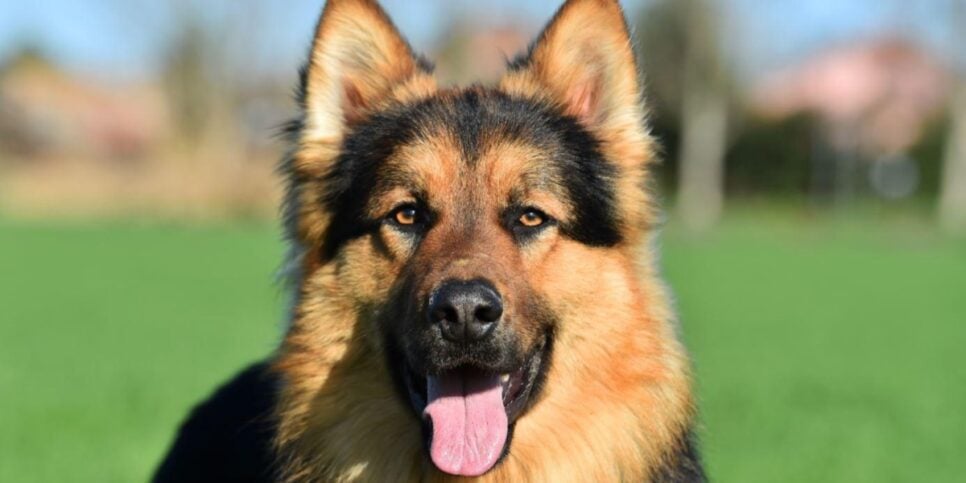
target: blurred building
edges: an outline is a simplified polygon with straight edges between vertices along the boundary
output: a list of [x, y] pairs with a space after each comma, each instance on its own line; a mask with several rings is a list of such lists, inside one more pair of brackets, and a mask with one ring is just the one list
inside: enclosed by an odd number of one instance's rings
[[805, 112], [817, 115], [832, 127], [830, 142], [843, 147], [854, 145], [869, 155], [896, 154], [906, 151], [918, 141], [926, 125], [943, 112], [951, 92], [951, 72], [936, 56], [908, 41], [888, 38], [849, 44], [826, 50], [768, 76], [754, 88], [751, 97], [753, 110], [766, 117], [774, 119], [786, 118]]
[[[198, 132], [204, 143], [189, 144], [184, 138], [182, 122], [175, 114], [172, 93], [157, 78], [142, 82], [120, 82], [109, 79], [93, 79], [73, 74], [39, 56], [26, 51], [0, 68], [0, 207], [6, 211], [36, 215], [106, 215], [123, 216], [148, 213], [178, 217], [230, 216], [272, 213], [277, 205], [278, 187], [272, 171], [278, 156], [272, 138], [283, 118], [277, 99], [287, 100], [287, 88], [253, 83], [230, 91], [246, 101], [237, 105], [212, 102], [199, 104], [199, 111], [207, 122]], [[204, 89], [201, 98], [223, 101], [203, 83], [197, 83]]]
[[908, 154], [923, 138], [930, 126], [945, 113], [952, 91], [954, 77], [950, 68], [935, 55], [909, 41], [896, 38], [881, 38], [866, 41], [849, 43], [825, 50], [767, 76], [751, 90], [750, 108], [755, 114], [772, 121], [780, 121], [800, 115], [815, 117], [820, 125], [812, 155], [812, 194], [833, 194], [839, 199], [867, 186], [884, 198], [902, 198], [917, 192], [923, 164]]
[[64, 156], [82, 156], [106, 161], [139, 157], [163, 139], [168, 122], [162, 92], [156, 87], [144, 85], [108, 85], [89, 82], [67, 74], [41, 56], [25, 51], [7, 63], [0, 71], [0, 148], [22, 158], [38, 158]]

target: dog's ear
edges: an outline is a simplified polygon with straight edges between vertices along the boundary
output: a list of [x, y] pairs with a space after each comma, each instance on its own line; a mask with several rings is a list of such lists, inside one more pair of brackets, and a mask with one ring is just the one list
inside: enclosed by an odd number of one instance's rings
[[623, 13], [617, 0], [568, 0], [560, 9], [525, 55], [511, 62], [508, 72], [501, 82], [501, 87], [512, 94], [547, 97], [567, 114], [575, 117], [586, 127], [606, 141], [629, 141], [646, 142], [647, 138], [643, 124], [642, 96], [632, 43]]
[[393, 95], [394, 89], [417, 75], [427, 75], [432, 68], [416, 55], [375, 0], [328, 0], [316, 30], [310, 57], [303, 72], [302, 91], [304, 114], [303, 143], [317, 143], [336, 144], [340, 141], [348, 125], [365, 117], [367, 113]]
[[527, 53], [510, 63], [508, 72], [501, 81], [501, 89], [510, 94], [533, 98], [550, 103], [574, 118], [599, 140], [606, 158], [622, 170], [616, 181], [620, 216], [628, 226], [646, 227], [654, 220], [650, 195], [646, 189], [649, 165], [655, 158], [655, 146], [646, 128], [642, 92], [630, 35], [623, 12], [617, 0], [567, 0], [544, 29]]

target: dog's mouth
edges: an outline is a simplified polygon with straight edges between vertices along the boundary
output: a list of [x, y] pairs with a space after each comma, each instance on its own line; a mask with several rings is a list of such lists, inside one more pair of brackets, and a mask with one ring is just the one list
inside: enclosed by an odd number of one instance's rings
[[428, 452], [435, 466], [442, 471], [455, 475], [474, 476], [482, 475], [494, 467], [508, 451], [513, 425], [529, 408], [542, 382], [549, 338], [545, 338], [531, 352], [522, 365], [508, 372], [463, 365], [434, 374], [418, 375], [408, 365], [405, 369], [407, 389], [413, 406], [422, 416], [428, 440]]

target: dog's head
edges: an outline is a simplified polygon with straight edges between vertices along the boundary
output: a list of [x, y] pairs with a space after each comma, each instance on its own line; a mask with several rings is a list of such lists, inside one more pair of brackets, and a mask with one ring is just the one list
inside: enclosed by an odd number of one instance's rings
[[[372, 336], [367, 342], [382, 355], [402, 399], [422, 421], [429, 455], [440, 471], [475, 476], [489, 471], [508, 450], [515, 422], [540, 401], [541, 386], [555, 384], [547, 376], [555, 340], [568, 325], [600, 324], [577, 307], [622, 303], [624, 294], [607, 293], [616, 263], [628, 271], [650, 218], [644, 172], [653, 146], [644, 128], [639, 84], [628, 32], [618, 3], [612, 0], [572, 0], [566, 3], [526, 54], [513, 61], [498, 86], [439, 89], [428, 64], [413, 53], [375, 1], [330, 0], [320, 21], [310, 59], [303, 74], [302, 118], [292, 131], [297, 145], [286, 168], [291, 181], [287, 208], [303, 300], [327, 290], [327, 303], [342, 304]], [[296, 308], [295, 327], [326, 324], [315, 309]]]

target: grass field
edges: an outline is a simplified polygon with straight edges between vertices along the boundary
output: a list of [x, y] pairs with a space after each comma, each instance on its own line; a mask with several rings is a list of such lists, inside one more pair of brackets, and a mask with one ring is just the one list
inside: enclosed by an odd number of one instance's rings
[[[696, 362], [705, 456], [713, 479], [722, 482], [854, 482], [961, 481], [966, 467], [966, 245], [922, 233], [921, 225], [878, 227], [874, 225], [748, 216], [733, 218], [709, 238], [690, 239], [670, 228], [664, 238], [665, 270], [677, 294], [687, 340]], [[0, 482], [91, 481], [144, 481], [165, 449], [180, 418], [192, 404], [245, 363], [268, 353], [278, 339], [284, 298], [272, 281], [282, 249], [272, 225], [229, 225], [45, 224], [0, 221]]]

